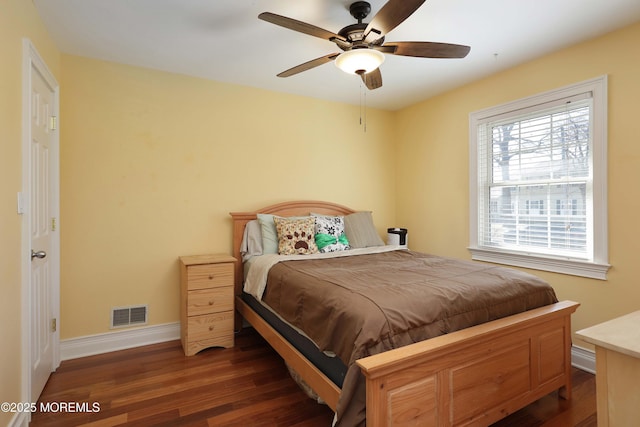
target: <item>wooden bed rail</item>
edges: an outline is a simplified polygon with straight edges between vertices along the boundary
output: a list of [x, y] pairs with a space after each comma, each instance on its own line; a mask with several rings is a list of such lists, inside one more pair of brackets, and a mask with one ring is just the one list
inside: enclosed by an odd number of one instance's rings
[[271, 346], [305, 381], [332, 410], [336, 411], [337, 406], [340, 393], [340, 388], [337, 386], [325, 375], [302, 355], [295, 347], [284, 338], [249, 306], [240, 298], [236, 298], [236, 308], [242, 315]]

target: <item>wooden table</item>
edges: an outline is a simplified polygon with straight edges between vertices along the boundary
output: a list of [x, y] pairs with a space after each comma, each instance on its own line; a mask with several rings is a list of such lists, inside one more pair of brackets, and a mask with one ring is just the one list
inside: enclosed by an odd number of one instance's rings
[[618, 427], [638, 425], [640, 414], [640, 310], [629, 314], [576, 332], [576, 336], [596, 346], [596, 352], [597, 421], [599, 427]]

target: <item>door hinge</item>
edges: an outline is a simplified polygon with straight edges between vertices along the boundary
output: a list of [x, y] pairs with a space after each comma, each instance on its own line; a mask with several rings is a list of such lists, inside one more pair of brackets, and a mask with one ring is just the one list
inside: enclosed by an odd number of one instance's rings
[[53, 217], [51, 219], [51, 231], [56, 231], [56, 219], [57, 218]]
[[55, 318], [53, 318], [51, 324], [51, 332], [54, 333], [57, 331], [57, 319]]
[[57, 117], [55, 116], [51, 116], [50, 119], [50, 130], [57, 130]]

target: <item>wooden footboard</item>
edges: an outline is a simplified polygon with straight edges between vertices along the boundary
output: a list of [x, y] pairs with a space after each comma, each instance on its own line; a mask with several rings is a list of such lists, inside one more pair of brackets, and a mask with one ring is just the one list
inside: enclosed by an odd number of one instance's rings
[[[580, 304], [569, 301], [563, 301], [558, 303], [511, 316], [362, 359], [357, 361], [366, 378], [367, 426], [488, 426], [557, 389], [565, 400], [571, 398], [571, 336], [570, 317]], [[241, 314], [326, 402], [335, 411], [340, 391], [334, 384], [245, 303], [238, 298], [235, 306]]]
[[570, 301], [557, 303], [369, 357], [357, 361], [367, 379], [367, 426], [487, 426], [559, 388], [562, 397], [569, 399], [571, 394], [571, 336], [570, 317], [580, 304]]

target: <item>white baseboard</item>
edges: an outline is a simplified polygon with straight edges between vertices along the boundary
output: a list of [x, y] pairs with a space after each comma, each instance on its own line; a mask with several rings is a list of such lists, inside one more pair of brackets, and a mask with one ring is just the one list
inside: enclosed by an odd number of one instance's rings
[[61, 360], [66, 360], [131, 348], [178, 339], [180, 338], [180, 322], [171, 323], [116, 331], [106, 333], [63, 340], [60, 343], [60, 356]]
[[[130, 348], [174, 340], [180, 338], [180, 322], [143, 327], [63, 340], [60, 344], [61, 360], [66, 360]], [[571, 351], [572, 366], [595, 374], [595, 352], [578, 346], [573, 345]], [[18, 422], [11, 425], [22, 425]]]
[[571, 351], [572, 361], [572, 365], [575, 367], [594, 374], [596, 373], [596, 363], [595, 352], [578, 346], [573, 345]]
[[31, 414], [24, 412], [20, 413], [16, 413], [12, 419], [10, 421], [7, 426], [8, 427], [28, 427], [29, 423], [29, 415]]

